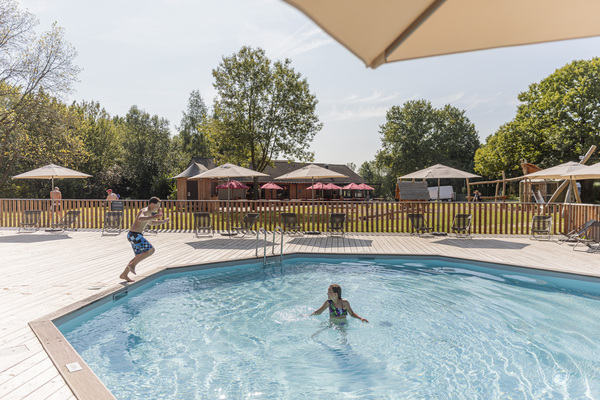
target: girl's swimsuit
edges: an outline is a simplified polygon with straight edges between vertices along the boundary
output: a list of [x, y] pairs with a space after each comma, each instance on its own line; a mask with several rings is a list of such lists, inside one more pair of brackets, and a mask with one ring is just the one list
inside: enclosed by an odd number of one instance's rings
[[343, 310], [343, 302], [342, 304], [342, 308], [340, 309], [336, 308], [332, 300], [328, 300], [329, 304], [329, 308], [330, 316], [339, 317], [345, 317], [347, 314], [347, 310]]

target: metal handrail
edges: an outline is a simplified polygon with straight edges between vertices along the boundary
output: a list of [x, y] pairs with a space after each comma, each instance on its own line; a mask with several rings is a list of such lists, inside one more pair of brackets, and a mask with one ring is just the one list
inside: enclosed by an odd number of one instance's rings
[[281, 227], [279, 226], [278, 226], [274, 229], [273, 234], [273, 243], [272, 254], [276, 254], [274, 253], [275, 245], [275, 236], [278, 231], [280, 234], [280, 262], [282, 262], [283, 250], [283, 243], [284, 233]]
[[[262, 227], [257, 231], [256, 238], [256, 243], [255, 256], [259, 257], [258, 256], [259, 242], [260, 234], [262, 233], [264, 238], [263, 255], [263, 265], [267, 265], [266, 259], [267, 249], [266, 251], [267, 243], [267, 236], [268, 232]], [[279, 262], [282, 262], [283, 250], [283, 230], [278, 225], [273, 232], [272, 253], [274, 256], [275, 252], [275, 244], [276, 238], [275, 236], [279, 231], [280, 235], [280, 258]]]

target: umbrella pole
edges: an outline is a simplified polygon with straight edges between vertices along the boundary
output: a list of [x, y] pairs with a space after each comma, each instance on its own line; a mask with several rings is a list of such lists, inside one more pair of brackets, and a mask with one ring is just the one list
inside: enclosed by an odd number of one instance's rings
[[[320, 234], [320, 231], [316, 230], [315, 229], [315, 202], [315, 190], [313, 187], [312, 192], [312, 229], [311, 231], [307, 231], [304, 233], [309, 234]], [[314, 177], [311, 177], [311, 187], [314, 186]]]
[[440, 178], [438, 178], [437, 198], [437, 230], [439, 233], [440, 229]]

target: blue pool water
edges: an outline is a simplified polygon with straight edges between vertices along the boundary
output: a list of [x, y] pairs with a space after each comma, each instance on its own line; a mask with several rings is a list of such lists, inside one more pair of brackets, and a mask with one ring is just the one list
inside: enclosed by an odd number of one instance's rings
[[[59, 324], [59, 329], [109, 389], [119, 399], [381, 399], [537, 399], [600, 398], [600, 284], [594, 280], [561, 278], [557, 274], [532, 272], [509, 267], [494, 268], [441, 259], [304, 259], [285, 261], [282, 266], [245, 265], [166, 275], [121, 299]], [[351, 318], [345, 326], [331, 326], [326, 312], [319, 316], [305, 316], [323, 304], [330, 283], [340, 284], [354, 311], [371, 322], [367, 324]]]

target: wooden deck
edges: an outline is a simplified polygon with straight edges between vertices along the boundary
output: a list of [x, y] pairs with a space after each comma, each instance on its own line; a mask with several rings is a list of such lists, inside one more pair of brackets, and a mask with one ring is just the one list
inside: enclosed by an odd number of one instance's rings
[[[28, 324], [75, 302], [125, 284], [117, 277], [133, 255], [124, 232], [117, 236], [101, 236], [100, 231], [71, 232], [62, 234], [54, 234], [42, 232], [17, 234], [16, 230], [2, 229], [0, 236], [0, 399], [71, 399], [75, 398]], [[442, 255], [595, 276], [600, 276], [600, 254], [573, 251], [571, 244], [559, 245], [555, 242], [533, 241], [524, 236], [505, 236], [477, 235], [472, 239], [459, 239], [452, 237], [436, 237], [422, 238], [401, 234], [348, 234], [343, 238], [320, 236], [285, 236], [284, 253], [302, 252], [317, 253]], [[237, 238], [231, 239], [217, 235], [213, 238], [195, 238], [190, 232], [161, 232], [156, 235], [147, 236], [156, 248], [156, 253], [138, 266], [138, 278], [157, 268], [254, 257], [256, 237]]]

